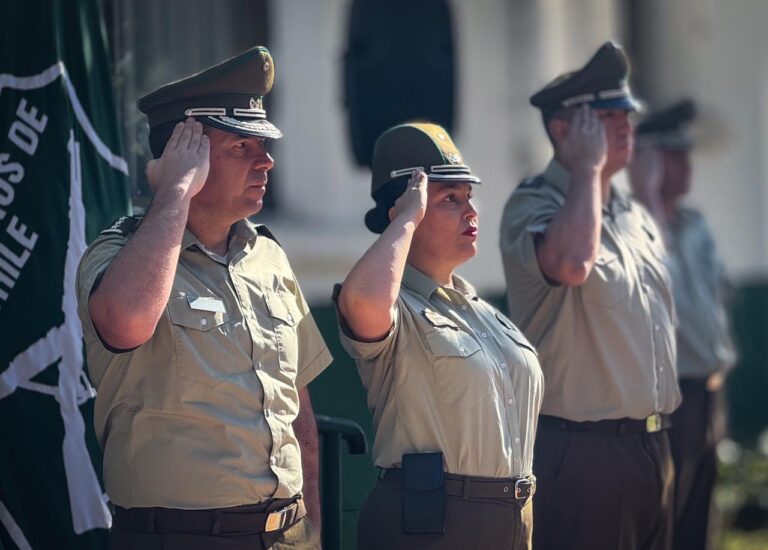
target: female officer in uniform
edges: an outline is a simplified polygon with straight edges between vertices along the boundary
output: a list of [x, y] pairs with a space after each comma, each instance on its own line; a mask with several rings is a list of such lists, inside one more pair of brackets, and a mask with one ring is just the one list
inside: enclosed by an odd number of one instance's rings
[[376, 206], [365, 216], [368, 229], [381, 235], [360, 259], [335, 294], [344, 347], [356, 361], [373, 415], [375, 434], [373, 461], [381, 471], [380, 479], [362, 509], [358, 527], [358, 545], [360, 549], [458, 548], [529, 549], [531, 538], [531, 497], [536, 487], [532, 471], [532, 450], [544, 382], [534, 348], [506, 317], [477, 296], [472, 286], [453, 271], [476, 254], [478, 215], [471, 201], [474, 184], [481, 183], [462, 162], [461, 155], [444, 129], [434, 124], [412, 123], [394, 127], [381, 135], [374, 147], [372, 193]]

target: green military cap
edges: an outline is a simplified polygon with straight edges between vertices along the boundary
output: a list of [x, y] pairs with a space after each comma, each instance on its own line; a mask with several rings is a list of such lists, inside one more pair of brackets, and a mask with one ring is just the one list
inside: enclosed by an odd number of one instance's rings
[[686, 130], [688, 125], [696, 116], [697, 111], [694, 102], [689, 99], [684, 99], [664, 109], [651, 114], [638, 125], [636, 132], [638, 145], [649, 145], [668, 150], [688, 150], [694, 145], [693, 140]]
[[611, 42], [606, 42], [581, 69], [561, 75], [529, 98], [530, 103], [541, 110], [545, 116], [564, 108], [585, 104], [594, 109], [609, 109], [640, 110], [640, 104], [632, 95], [627, 82], [629, 71], [629, 64], [623, 49]]
[[138, 109], [147, 115], [150, 127], [155, 127], [168, 122], [183, 120], [187, 117], [194, 117], [208, 125], [236, 134], [276, 139], [282, 137], [280, 130], [267, 120], [263, 99], [271, 90], [274, 79], [274, 63], [268, 49], [262, 46], [256, 46], [226, 61], [195, 74], [165, 85], [138, 100]]
[[375, 196], [378, 190], [387, 184], [403, 176], [408, 176], [416, 170], [422, 169], [431, 181], [465, 181], [479, 185], [480, 179], [471, 174], [470, 168], [464, 164], [462, 155], [446, 131], [441, 126], [430, 123], [406, 123], [388, 129], [375, 142], [373, 151], [371, 195]]

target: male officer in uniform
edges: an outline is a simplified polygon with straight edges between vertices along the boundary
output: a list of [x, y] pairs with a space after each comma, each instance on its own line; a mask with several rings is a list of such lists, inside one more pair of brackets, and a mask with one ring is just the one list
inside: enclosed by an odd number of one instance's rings
[[694, 144], [685, 129], [697, 114], [692, 100], [683, 100], [646, 118], [638, 127], [636, 152], [630, 172], [634, 194], [655, 216], [660, 226], [664, 227], [679, 321], [677, 328], [677, 366], [683, 402], [673, 416], [669, 434], [675, 468], [675, 514], [674, 549], [708, 549], [708, 526], [711, 498], [716, 475], [715, 448], [720, 436], [717, 429], [722, 399], [720, 392], [726, 373], [734, 364], [736, 356], [729, 332], [723, 297], [725, 285], [724, 271], [708, 226], [700, 211], [680, 203], [691, 189], [690, 151]]
[[80, 317], [84, 326], [89, 371], [99, 390], [95, 408], [96, 432], [104, 451], [104, 476], [107, 493], [116, 508], [111, 547], [119, 549], [200, 548], [210, 549], [319, 548], [318, 530], [305, 520], [305, 510], [317, 504], [317, 432], [306, 386], [331, 360], [282, 249], [266, 228], [252, 224], [247, 218], [260, 210], [273, 160], [266, 150], [267, 140], [281, 137], [280, 131], [268, 121], [261, 101], [273, 83], [274, 65], [267, 48], [255, 47], [217, 66], [165, 86], [139, 100], [139, 109], [148, 115], [154, 157], [146, 170], [155, 196], [144, 217], [122, 219], [90, 245], [81, 262], [77, 280]]
[[675, 409], [680, 399], [675, 370], [674, 305], [661, 234], [647, 211], [611, 182], [614, 175], [628, 165], [633, 149], [633, 130], [627, 115], [637, 106], [627, 85], [628, 64], [623, 50], [606, 42], [582, 69], [561, 76], [529, 99], [542, 113], [544, 125], [554, 147], [554, 158], [543, 173], [520, 184], [506, 204], [501, 227], [500, 245], [505, 269], [510, 317], [537, 346], [546, 384], [534, 456], [534, 470], [539, 482], [534, 505], [534, 548], [580, 550], [667, 549], [672, 539], [672, 464], [664, 417]]

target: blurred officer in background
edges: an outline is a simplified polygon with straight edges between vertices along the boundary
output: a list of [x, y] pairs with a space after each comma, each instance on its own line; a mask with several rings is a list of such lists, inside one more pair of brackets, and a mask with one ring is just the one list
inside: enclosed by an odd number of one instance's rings
[[677, 337], [677, 367], [683, 402], [672, 418], [672, 427], [669, 433], [675, 468], [675, 506], [674, 549], [679, 550], [708, 548], [708, 524], [711, 500], [716, 474], [715, 446], [721, 438], [723, 406], [721, 390], [727, 371], [734, 365], [736, 356], [728, 325], [724, 301], [725, 274], [707, 223], [699, 211], [682, 203], [691, 188], [691, 152], [694, 142], [685, 130], [697, 113], [692, 101], [684, 100], [647, 117], [638, 127], [636, 153], [630, 170], [632, 187], [636, 197], [644, 203], [664, 228], [678, 316]]
[[505, 270], [510, 317], [538, 347], [546, 385], [533, 460], [539, 488], [534, 508], [534, 547], [538, 550], [586, 550], [667, 549], [671, 547], [673, 467], [666, 426], [680, 399], [675, 368], [675, 315], [670, 278], [663, 260], [665, 253], [662, 235], [647, 210], [611, 182], [614, 175], [628, 165], [632, 154], [634, 132], [628, 117], [637, 105], [627, 85], [628, 65], [623, 49], [606, 42], [582, 69], [562, 75], [529, 99], [541, 111], [544, 125], [554, 148], [554, 158], [542, 174], [524, 181], [513, 193], [505, 207], [501, 226], [500, 245]]

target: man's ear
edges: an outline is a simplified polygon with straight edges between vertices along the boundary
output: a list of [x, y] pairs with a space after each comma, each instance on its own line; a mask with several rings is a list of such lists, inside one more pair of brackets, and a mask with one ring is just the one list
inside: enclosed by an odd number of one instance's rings
[[396, 211], [394, 206], [393, 206], [389, 208], [388, 213], [388, 217], [390, 222], [392, 222], [396, 215]]
[[560, 118], [554, 118], [549, 121], [548, 126], [548, 132], [550, 136], [555, 143], [558, 143], [563, 140], [567, 136], [570, 124], [570, 121]]

